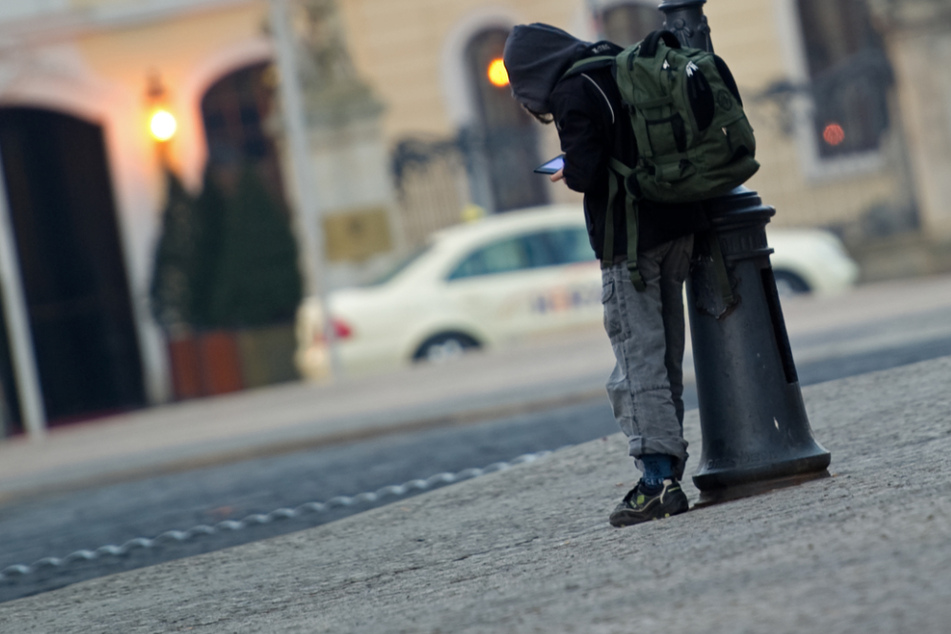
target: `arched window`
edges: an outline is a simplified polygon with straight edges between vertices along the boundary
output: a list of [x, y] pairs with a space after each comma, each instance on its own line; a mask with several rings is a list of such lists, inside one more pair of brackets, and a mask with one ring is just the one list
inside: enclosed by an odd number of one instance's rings
[[604, 38], [621, 46], [628, 46], [639, 41], [652, 31], [662, 28], [664, 21], [663, 15], [657, 8], [657, 2], [650, 3], [644, 2], [617, 4], [604, 10], [601, 17]]
[[512, 97], [510, 88], [504, 75], [490, 77], [489, 71], [493, 61], [501, 59], [508, 32], [499, 28], [481, 32], [469, 42], [465, 54], [476, 104], [477, 122], [466, 136], [466, 147], [474, 180], [483, 182], [472, 189], [489, 200], [477, 201], [495, 212], [543, 204], [547, 202], [544, 179], [533, 173], [533, 168], [541, 162], [538, 152], [537, 125], [532, 117], [522, 109]]
[[283, 197], [283, 185], [277, 153], [274, 142], [268, 133], [266, 123], [271, 111], [273, 100], [272, 66], [268, 61], [240, 69], [225, 76], [210, 87], [202, 99], [201, 108], [208, 147], [208, 161], [213, 170], [226, 181], [233, 176], [244, 166], [250, 165], [256, 169], [273, 195]]
[[878, 151], [882, 134], [889, 126], [886, 94], [893, 77], [879, 35], [873, 28], [868, 10], [863, 0], [798, 0], [797, 6], [814, 110], [813, 121], [819, 155], [824, 159]]

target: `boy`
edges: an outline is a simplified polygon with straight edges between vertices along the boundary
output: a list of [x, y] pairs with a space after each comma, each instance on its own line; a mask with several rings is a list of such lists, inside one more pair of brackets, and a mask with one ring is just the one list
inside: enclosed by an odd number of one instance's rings
[[[699, 204], [665, 205], [643, 201], [638, 204], [637, 264], [647, 289], [635, 290], [627, 266], [627, 225], [623, 193], [610, 198], [610, 180], [617, 177], [607, 168], [612, 158], [632, 167], [637, 161], [637, 144], [608, 62], [565, 75], [574, 62], [586, 57], [618, 54], [622, 48], [608, 42], [586, 43], [555, 27], [539, 23], [515, 26], [508, 38], [503, 56], [514, 98], [542, 123], [555, 123], [566, 165], [550, 178], [584, 194], [584, 212], [591, 244], [602, 265], [604, 322], [617, 362], [606, 386], [616, 420], [629, 441], [629, 452], [643, 476], [609, 516], [613, 526], [626, 526], [685, 512], [690, 504], [679, 484], [688, 455], [683, 433], [683, 362], [685, 331], [682, 287], [689, 269], [694, 232], [707, 227], [705, 214]], [[609, 204], [613, 222], [607, 223]], [[614, 249], [604, 241], [606, 232]], [[619, 192], [624, 192], [623, 183], [617, 183]]]

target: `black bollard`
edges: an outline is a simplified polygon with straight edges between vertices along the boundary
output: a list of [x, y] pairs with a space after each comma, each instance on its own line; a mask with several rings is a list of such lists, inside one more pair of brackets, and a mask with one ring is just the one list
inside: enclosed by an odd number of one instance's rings
[[[831, 455], [813, 439], [802, 397], [769, 258], [770, 253], [765, 228], [775, 210], [762, 204], [759, 195], [745, 188], [739, 188], [726, 197], [707, 202], [712, 227], [711, 233], [699, 236], [688, 286], [688, 305], [703, 442], [699, 466], [693, 480], [701, 493], [700, 504], [741, 497], [827, 475]], [[726, 265], [732, 298], [726, 299], [720, 285], [721, 266], [719, 256]], [[717, 239], [720, 256], [710, 243]]]
[[[741, 186], [726, 196], [706, 202], [712, 227], [709, 233], [698, 235], [693, 268], [686, 289], [703, 441], [700, 464], [693, 480], [701, 492], [700, 505], [741, 497], [827, 475], [831, 454], [814, 441], [802, 398], [771, 266], [765, 227], [776, 210], [763, 204], [757, 193]], [[707, 0], [666, 0], [658, 7], [666, 16], [665, 26], [685, 45], [712, 51], [711, 32], [701, 7]], [[723, 261], [726, 266], [727, 279], [723, 280]]]

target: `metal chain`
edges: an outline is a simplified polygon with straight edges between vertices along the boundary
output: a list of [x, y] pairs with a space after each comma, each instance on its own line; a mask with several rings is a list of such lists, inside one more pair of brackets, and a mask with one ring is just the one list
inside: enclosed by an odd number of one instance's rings
[[351, 496], [337, 496], [325, 502], [308, 502], [293, 508], [280, 508], [265, 514], [252, 514], [240, 520], [227, 520], [211, 525], [199, 525], [184, 531], [176, 530], [167, 531], [153, 538], [138, 538], [132, 539], [119, 546], [107, 545], [91, 550], [78, 550], [62, 558], [48, 557], [38, 560], [30, 565], [12, 565], [0, 570], [0, 581], [22, 578], [45, 568], [61, 569], [75, 562], [96, 560], [107, 556], [121, 557], [137, 549], [157, 548], [169, 543], [182, 543], [197, 537], [241, 530], [252, 526], [269, 524], [275, 521], [296, 518], [309, 513], [320, 513], [334, 508], [373, 503], [388, 497], [400, 497], [415, 491], [424, 491], [437, 486], [451, 484], [491, 473], [505, 470], [519, 464], [532, 462], [551, 453], [549, 450], [522, 455], [508, 462], [497, 462], [482, 468], [470, 468], [454, 473], [443, 472], [424, 479], [415, 479], [400, 485], [385, 486], [373, 492], [366, 492]]

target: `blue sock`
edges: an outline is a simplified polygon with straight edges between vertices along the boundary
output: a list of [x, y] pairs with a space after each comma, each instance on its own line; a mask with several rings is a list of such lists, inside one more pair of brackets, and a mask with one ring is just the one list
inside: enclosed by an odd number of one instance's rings
[[644, 473], [642, 479], [645, 486], [651, 489], [660, 489], [663, 485], [663, 480], [673, 478], [674, 457], [669, 455], [661, 454], [644, 454], [639, 457], [644, 467]]

